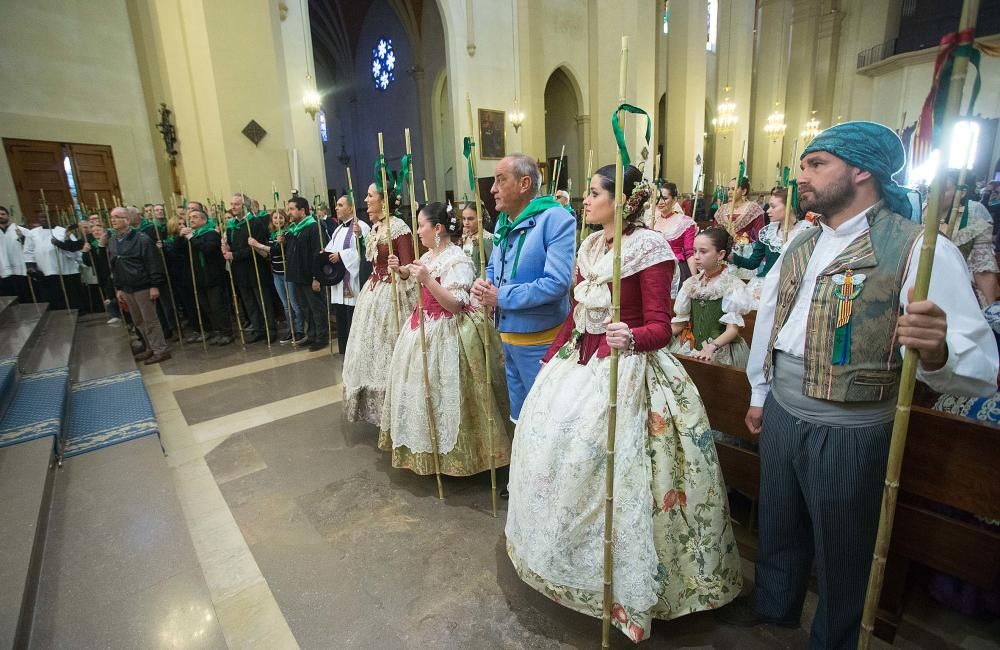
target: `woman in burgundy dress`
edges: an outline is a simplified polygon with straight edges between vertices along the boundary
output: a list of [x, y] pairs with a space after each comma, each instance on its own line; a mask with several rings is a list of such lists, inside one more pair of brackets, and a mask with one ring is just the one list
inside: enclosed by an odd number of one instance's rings
[[587, 223], [603, 228], [590, 235], [580, 247], [572, 312], [544, 358], [545, 364], [526, 399], [516, 428], [511, 461], [507, 525], [508, 553], [519, 576], [542, 594], [576, 611], [600, 618], [603, 607], [603, 544], [610, 348], [620, 349], [615, 457], [613, 624], [636, 643], [649, 636], [652, 618], [669, 619], [726, 604], [740, 592], [742, 577], [730, 520], [726, 492], [708, 419], [697, 389], [681, 364], [664, 349], [671, 337], [669, 291], [674, 265], [673, 255], [662, 236], [641, 225], [642, 207], [649, 198], [649, 186], [637, 186], [642, 174], [632, 166], [625, 171], [623, 185], [627, 223], [622, 242], [621, 323], [610, 323], [614, 224], [614, 166], [598, 169], [584, 201]]

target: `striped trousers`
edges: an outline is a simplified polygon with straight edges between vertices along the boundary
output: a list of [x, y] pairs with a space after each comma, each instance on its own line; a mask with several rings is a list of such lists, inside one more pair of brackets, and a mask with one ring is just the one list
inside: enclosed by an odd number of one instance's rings
[[769, 395], [765, 404], [759, 448], [761, 467], [759, 506], [759, 551], [756, 567], [755, 610], [762, 616], [784, 622], [799, 622], [812, 566], [815, 561], [819, 595], [818, 605], [810, 636], [810, 648], [856, 648], [877, 529], [892, 423], [858, 427], [832, 427], [799, 420]]

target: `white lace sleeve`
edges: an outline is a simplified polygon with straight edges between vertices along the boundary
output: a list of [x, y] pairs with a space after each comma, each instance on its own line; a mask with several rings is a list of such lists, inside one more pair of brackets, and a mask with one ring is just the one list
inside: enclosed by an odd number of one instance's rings
[[471, 287], [475, 279], [475, 269], [470, 259], [462, 253], [461, 257], [456, 257], [442, 272], [440, 281], [442, 286], [464, 305], [469, 305], [471, 298], [470, 293]]
[[719, 321], [724, 324], [731, 324], [741, 327], [745, 326], [743, 315], [753, 310], [753, 300], [751, 292], [743, 282], [737, 279], [730, 283], [723, 296], [721, 306], [723, 314]]
[[990, 236], [990, 232], [986, 231], [976, 237], [967, 261], [970, 273], [998, 272], [998, 267], [992, 241]]
[[691, 301], [688, 289], [688, 281], [684, 281], [678, 293], [674, 303], [674, 309], [675, 315], [672, 319], [671, 323], [687, 323], [690, 319], [691, 305]]

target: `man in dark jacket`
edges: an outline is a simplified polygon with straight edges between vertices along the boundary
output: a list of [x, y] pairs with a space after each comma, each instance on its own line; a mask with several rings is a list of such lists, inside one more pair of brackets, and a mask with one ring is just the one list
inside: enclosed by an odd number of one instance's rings
[[117, 207], [111, 211], [110, 218], [114, 233], [108, 243], [110, 267], [117, 297], [127, 303], [133, 322], [147, 344], [145, 350], [135, 355], [136, 361], [144, 361], [148, 366], [171, 358], [157, 315], [155, 301], [159, 299], [158, 285], [164, 283], [163, 268], [153, 242], [146, 236], [130, 227], [129, 214], [125, 208]]
[[[226, 294], [226, 269], [221, 247], [221, 236], [215, 228], [215, 222], [209, 220], [207, 215], [201, 208], [188, 209], [188, 226], [180, 229], [183, 245], [177, 247], [176, 251], [182, 258], [186, 269], [194, 269], [193, 283], [197, 298], [194, 324], [199, 327], [206, 327], [205, 337], [208, 344], [221, 346], [232, 343], [230, 314]], [[190, 343], [202, 342], [200, 331], [186, 341]]]
[[321, 239], [320, 229], [314, 217], [309, 214], [309, 203], [304, 197], [294, 197], [288, 201], [286, 208], [292, 225], [285, 236], [286, 264], [286, 278], [292, 285], [298, 305], [303, 309], [311, 351], [323, 349], [327, 344], [329, 337], [329, 319], [328, 304], [317, 278], [313, 274], [313, 261], [317, 253], [321, 252], [325, 244]]
[[250, 237], [258, 241], [266, 242], [269, 238], [269, 227], [266, 213], [254, 214], [250, 209], [250, 199], [238, 193], [231, 198], [229, 217], [225, 225], [225, 237], [222, 254], [231, 262], [231, 268], [240, 301], [246, 311], [245, 315], [250, 324], [250, 337], [245, 342], [250, 343], [265, 340], [268, 334], [275, 341], [277, 332], [274, 320], [272, 293], [273, 282], [268, 264], [258, 258], [247, 242]]

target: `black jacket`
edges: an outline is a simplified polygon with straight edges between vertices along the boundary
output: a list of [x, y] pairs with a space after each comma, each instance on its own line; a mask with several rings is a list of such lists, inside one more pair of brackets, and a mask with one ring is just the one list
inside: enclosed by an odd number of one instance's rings
[[221, 251], [221, 235], [213, 229], [200, 236], [191, 238], [177, 248], [178, 253], [183, 257], [183, 263], [190, 276], [191, 263], [188, 255], [189, 247], [186, 243], [190, 242], [190, 250], [194, 256], [195, 277], [198, 287], [210, 287], [223, 286], [227, 283], [225, 261]]
[[153, 242], [137, 230], [131, 229], [121, 238], [115, 232], [109, 240], [110, 267], [115, 288], [131, 293], [159, 285], [165, 282], [162, 265]]
[[268, 263], [251, 249], [248, 243], [250, 233], [260, 243], [268, 242], [270, 235], [267, 216], [255, 216], [249, 218], [249, 230], [247, 226], [247, 220], [242, 221], [233, 228], [226, 227], [225, 232], [226, 240], [233, 256], [231, 268], [236, 283], [245, 286], [256, 286], [257, 280], [254, 275], [255, 267], [254, 257], [256, 259], [256, 271], [263, 278], [265, 283], [271, 281], [268, 277], [270, 272]]
[[286, 279], [290, 282], [303, 285], [311, 285], [314, 278], [313, 273], [313, 261], [316, 254], [322, 250], [320, 235], [317, 226], [313, 225], [300, 230], [297, 235], [287, 233], [285, 239], [285, 267]]

